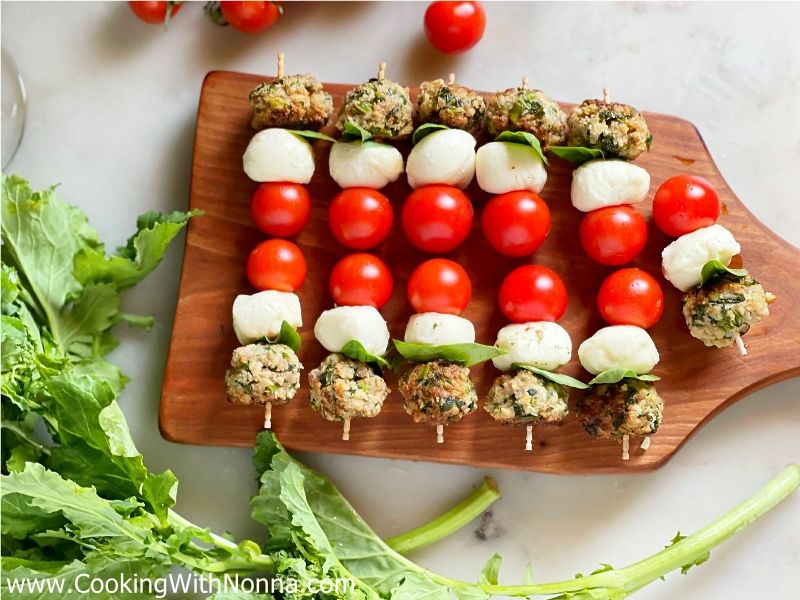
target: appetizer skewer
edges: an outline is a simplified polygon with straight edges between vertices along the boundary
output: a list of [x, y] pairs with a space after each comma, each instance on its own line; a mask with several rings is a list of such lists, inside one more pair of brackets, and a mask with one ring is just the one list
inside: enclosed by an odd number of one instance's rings
[[481, 132], [486, 108], [484, 98], [479, 94], [455, 83], [455, 74], [451, 73], [447, 82], [439, 79], [420, 83], [417, 104], [416, 120], [418, 125], [429, 123], [439, 124], [450, 128], [464, 130], [476, 137]]

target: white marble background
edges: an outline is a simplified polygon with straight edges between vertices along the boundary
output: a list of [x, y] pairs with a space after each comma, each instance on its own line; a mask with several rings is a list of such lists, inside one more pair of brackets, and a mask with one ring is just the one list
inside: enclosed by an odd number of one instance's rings
[[[800, 4], [491, 3], [486, 6], [488, 24], [484, 40], [468, 54], [449, 58], [430, 49], [422, 34], [423, 3], [290, 4], [276, 28], [262, 35], [248, 36], [213, 26], [202, 17], [201, 5], [185, 6], [167, 30], [137, 22], [124, 3], [2, 3], [2, 44], [16, 60], [29, 89], [29, 117], [23, 143], [7, 171], [21, 173], [39, 186], [62, 182], [61, 196], [83, 207], [112, 248], [127, 237], [139, 212], [186, 208], [195, 113], [202, 77], [212, 68], [271, 73], [276, 50], [286, 51], [288, 72], [312, 70], [322, 81], [358, 82], [372, 74], [380, 58], [389, 62], [389, 76], [408, 83], [456, 71], [461, 82], [482, 89], [503, 89], [524, 75], [556, 99], [577, 101], [609, 85], [615, 96], [643, 109], [679, 114], [697, 124], [732, 188], [761, 220], [795, 245], [800, 245], [800, 212], [796, 179], [800, 158]], [[688, 533], [748, 496], [789, 461], [800, 461], [800, 381], [794, 379], [753, 394], [714, 419], [661, 470], [647, 475], [566, 477], [494, 471], [505, 497], [494, 508], [497, 538], [480, 542], [470, 527], [413, 558], [450, 576], [473, 579], [495, 549], [506, 556], [501, 582], [521, 582], [525, 562], [532, 561], [537, 580], [550, 580], [592, 570], [600, 561], [622, 566], [664, 546], [678, 529]], [[179, 240], [157, 272], [125, 298], [135, 312], [156, 314], [157, 324], [151, 334], [120, 330], [125, 343], [111, 356], [133, 379], [122, 399], [136, 442], [153, 470], [171, 467], [181, 479], [178, 509], [195, 522], [257, 538], [262, 531], [249, 521], [247, 498], [254, 490], [248, 450], [178, 446], [160, 439], [156, 418], [163, 367], [174, 309], [181, 250]], [[797, 599], [800, 586], [800, 493], [713, 554], [711, 560], [684, 577], [674, 574], [636, 596], [652, 600], [768, 597], [777, 600]], [[380, 534], [392, 535], [439, 513], [483, 477], [483, 469], [337, 456], [310, 455], [302, 457], [331, 476]]]

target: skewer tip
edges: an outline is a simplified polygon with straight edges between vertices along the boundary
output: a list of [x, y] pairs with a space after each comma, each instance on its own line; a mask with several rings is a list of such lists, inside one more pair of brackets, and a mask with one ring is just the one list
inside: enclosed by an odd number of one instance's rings
[[630, 459], [629, 449], [630, 443], [630, 436], [626, 434], [622, 439], [622, 461], [626, 461]]
[[343, 423], [342, 440], [345, 441], [349, 441], [350, 437], [350, 419], [345, 419]]
[[522, 89], [526, 89], [528, 88], [529, 82], [528, 77], [523, 77], [522, 82]]
[[448, 83], [451, 84], [455, 83], [455, 73], [449, 73], [448, 78]]
[[526, 436], [525, 451], [533, 451], [533, 437], [532, 432], [533, 428], [532, 425], [526, 425]]
[[281, 50], [277, 55], [277, 77], [281, 79], [284, 75], [284, 54]]
[[640, 448], [644, 451], [648, 450], [651, 444], [651, 439], [649, 436], [645, 436], [640, 446]]
[[271, 403], [265, 403], [264, 422], [264, 429], [271, 429], [271, 417], [272, 407]]
[[607, 86], [603, 88], [603, 102], [607, 104], [610, 103], [610, 92], [608, 87]]
[[386, 62], [381, 62], [379, 65], [378, 75], [378, 79], [381, 80], [385, 79]]
[[444, 441], [444, 426], [440, 424], [436, 426], [436, 432], [437, 436], [436, 440], [438, 444], [442, 444]]
[[748, 353], [745, 345], [742, 339], [740, 334], [737, 332], [735, 335], [734, 339], [738, 349], [740, 356], [746, 356]]

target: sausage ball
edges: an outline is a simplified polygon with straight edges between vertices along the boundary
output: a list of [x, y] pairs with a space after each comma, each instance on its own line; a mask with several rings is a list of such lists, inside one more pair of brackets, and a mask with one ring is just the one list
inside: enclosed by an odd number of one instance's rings
[[744, 335], [751, 326], [769, 315], [768, 305], [775, 300], [775, 295], [765, 291], [761, 285], [749, 275], [742, 278], [730, 278], [723, 275], [714, 278], [701, 287], [694, 288], [683, 295], [683, 314], [692, 336], [702, 341], [706, 346], [727, 347], [734, 343], [736, 334]]
[[300, 372], [302, 366], [295, 352], [284, 344], [255, 344], [242, 346], [235, 349], [232, 355], [230, 366], [225, 377], [228, 400], [234, 404], [245, 405], [285, 404], [294, 397], [300, 386]]
[[476, 136], [481, 130], [486, 107], [484, 98], [479, 94], [455, 83], [447, 83], [440, 79], [430, 81], [421, 82], [417, 103], [417, 119], [419, 123], [438, 123], [451, 128], [462, 129]]
[[350, 359], [337, 352], [326, 357], [320, 365], [309, 373], [310, 393], [310, 403], [312, 408], [320, 413], [323, 418], [330, 421], [341, 421], [358, 417], [374, 417], [379, 413], [390, 390], [382, 377], [376, 373], [369, 364]]
[[549, 424], [558, 422], [565, 418], [568, 413], [568, 392], [565, 387], [524, 369], [500, 375], [494, 382], [489, 391], [483, 408], [497, 421], [509, 424]]
[[386, 79], [373, 79], [347, 92], [336, 125], [339, 130], [343, 130], [345, 122], [349, 121], [370, 132], [376, 140], [398, 140], [406, 137], [413, 132], [412, 109], [408, 88]]
[[465, 416], [476, 410], [478, 401], [476, 389], [470, 378], [469, 368], [458, 364], [440, 360], [416, 365], [407, 371], [399, 380], [399, 389], [404, 399], [405, 412], [413, 417], [414, 423], [427, 423], [438, 425], [458, 422]]
[[567, 115], [558, 104], [541, 91], [524, 88], [510, 88], [494, 95], [488, 103], [486, 108], [487, 126], [490, 134], [497, 135], [504, 131], [528, 131], [538, 138], [543, 148], [563, 144], [566, 138], [567, 124]]
[[567, 143], [571, 146], [581, 146], [603, 150], [606, 158], [616, 157], [633, 160], [643, 152], [649, 149], [652, 138], [644, 118], [636, 109], [628, 105], [619, 103], [606, 103], [601, 100], [587, 100], [573, 108], [568, 117], [569, 134]]
[[332, 96], [324, 90], [321, 83], [312, 75], [295, 75], [280, 78], [272, 82], [259, 84], [250, 92], [249, 99], [253, 110], [252, 127], [258, 130], [272, 127], [314, 129], [321, 129], [329, 121], [333, 108]]
[[577, 417], [583, 428], [592, 436], [598, 438], [619, 438], [625, 435], [646, 436], [656, 433], [661, 421], [664, 403], [652, 383], [630, 378], [626, 378], [617, 383], [592, 385], [584, 394], [576, 406]]

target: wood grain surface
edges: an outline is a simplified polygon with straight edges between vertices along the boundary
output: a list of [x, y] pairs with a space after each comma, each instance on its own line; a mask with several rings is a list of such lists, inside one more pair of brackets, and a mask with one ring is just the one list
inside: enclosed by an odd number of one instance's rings
[[[690, 336], [680, 313], [680, 293], [660, 276], [660, 252], [670, 241], [651, 222], [646, 250], [633, 264], [659, 277], [667, 297], [664, 318], [651, 332], [662, 357], [654, 372], [663, 377], [656, 385], [665, 402], [663, 422], [646, 453], [633, 443], [630, 461], [622, 462], [618, 442], [592, 440], [571, 415], [560, 425], [534, 428], [534, 452], [524, 452], [525, 429], [496, 424], [482, 408], [446, 430], [445, 444], [436, 444], [434, 428], [411, 423], [398, 392], [392, 392], [378, 418], [353, 420], [350, 442], [341, 441], [341, 424], [325, 421], [309, 407], [307, 375], [328, 353], [313, 339], [313, 324], [321, 311], [333, 306], [326, 285], [331, 267], [349, 251], [336, 243], [327, 226], [327, 204], [339, 190], [327, 172], [329, 142], [315, 142], [317, 169], [308, 187], [313, 202], [312, 219], [296, 240], [308, 259], [309, 275], [300, 292], [304, 323], [300, 359], [305, 366], [302, 389], [289, 405], [273, 409], [273, 430], [289, 449], [354, 454], [561, 473], [631, 472], [651, 470], [665, 463], [698, 428], [732, 402], [766, 385], [800, 374], [800, 292], [797, 273], [800, 252], [759, 223], [724, 182], [694, 125], [674, 116], [644, 113], [654, 137], [653, 150], [635, 162], [652, 174], [650, 195], [640, 208], [649, 219], [652, 194], [667, 177], [684, 172], [703, 176], [717, 187], [724, 205], [720, 223], [732, 231], [742, 246], [742, 263], [776, 298], [769, 318], [753, 327], [744, 338], [750, 355], [740, 358], [735, 348], [710, 349]], [[248, 200], [257, 185], [243, 174], [241, 156], [252, 134], [247, 93], [264, 77], [228, 72], [211, 72], [201, 89], [192, 170], [190, 208], [206, 212], [189, 223], [175, 320], [163, 384], [159, 421], [163, 437], [175, 442], [214, 445], [251, 446], [263, 422], [262, 408], [233, 406], [226, 401], [224, 375], [237, 341], [231, 326], [231, 304], [237, 293], [253, 293], [244, 274], [248, 252], [265, 237], [251, 222]], [[551, 267], [563, 277], [569, 292], [569, 305], [561, 324], [570, 332], [575, 347], [604, 324], [594, 305], [600, 282], [613, 270], [593, 263], [582, 251], [577, 233], [581, 215], [568, 201], [572, 166], [553, 157], [547, 184], [541, 193], [552, 211], [552, 232], [542, 248], [532, 258], [512, 259], [497, 254], [485, 242], [479, 228], [479, 213], [488, 196], [473, 183], [467, 191], [476, 206], [476, 223], [465, 244], [447, 256], [461, 263], [472, 277], [474, 293], [464, 316], [475, 322], [478, 342], [493, 344], [497, 330], [507, 323], [497, 307], [496, 292], [503, 277], [516, 266], [533, 262]], [[411, 309], [405, 298], [406, 279], [415, 266], [428, 257], [408, 244], [398, 224], [399, 210], [410, 189], [403, 178], [383, 190], [395, 208], [396, 223], [388, 240], [374, 252], [390, 265], [396, 282], [392, 299], [382, 311], [394, 337], [401, 337]], [[490, 363], [473, 368], [473, 377], [481, 399], [498, 373]], [[349, 84], [325, 84], [338, 108]], [[584, 380], [588, 378], [576, 358], [562, 370]], [[396, 376], [387, 373], [389, 387], [396, 390]], [[569, 405], [573, 407], [580, 392], [573, 390]]]

